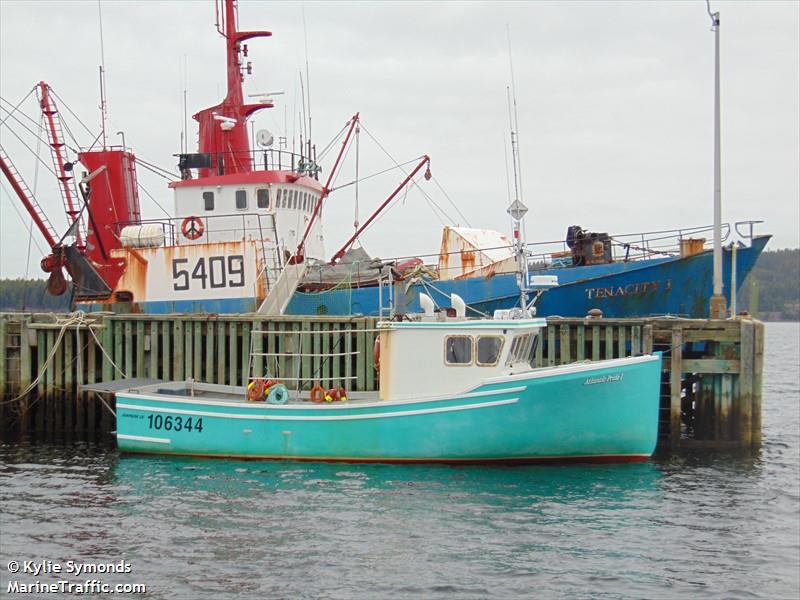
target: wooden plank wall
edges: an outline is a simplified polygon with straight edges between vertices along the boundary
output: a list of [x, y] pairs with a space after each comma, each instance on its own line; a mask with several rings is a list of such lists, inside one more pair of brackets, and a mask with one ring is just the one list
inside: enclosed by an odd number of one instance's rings
[[[298, 378], [305, 381], [304, 390], [319, 381], [325, 388], [343, 384], [348, 390], [374, 390], [378, 384], [372, 360], [376, 318], [324, 317], [280, 317], [266, 319], [258, 315], [94, 315], [88, 323], [65, 326], [67, 315], [0, 313], [0, 421], [27, 430], [110, 431], [113, 427], [113, 416], [94, 396], [76, 392], [81, 384], [128, 377], [185, 379], [244, 386], [251, 375], [283, 378], [290, 387], [296, 388]], [[675, 319], [549, 319], [535, 350], [534, 364], [538, 367], [643, 354], [658, 350], [664, 352], [660, 433], [662, 446], [677, 447], [691, 444], [757, 446], [761, 444], [761, 396], [764, 338], [764, 324], [750, 319], [719, 321]], [[9, 400], [36, 381], [33, 394], [9, 404]]]

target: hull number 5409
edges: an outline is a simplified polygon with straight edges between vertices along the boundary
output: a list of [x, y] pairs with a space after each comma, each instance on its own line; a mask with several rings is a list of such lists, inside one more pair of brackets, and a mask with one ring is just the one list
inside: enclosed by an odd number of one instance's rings
[[184, 291], [189, 290], [192, 281], [199, 281], [202, 289], [212, 288], [210, 289], [244, 287], [245, 283], [244, 255], [231, 255], [227, 256], [211, 256], [198, 258], [194, 265], [189, 264], [189, 258], [176, 258], [172, 260], [173, 286], [174, 291]]

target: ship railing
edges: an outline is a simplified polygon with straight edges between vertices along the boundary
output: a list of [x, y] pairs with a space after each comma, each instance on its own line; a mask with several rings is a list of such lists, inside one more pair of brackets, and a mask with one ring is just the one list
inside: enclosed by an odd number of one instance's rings
[[[281, 148], [264, 148], [256, 150], [242, 151], [228, 151], [213, 153], [208, 153], [208, 161], [205, 168], [209, 168], [216, 171], [220, 175], [227, 173], [227, 167], [235, 166], [242, 170], [246, 164], [250, 164], [254, 170], [291, 171], [317, 179], [322, 169], [317, 162], [315, 148], [313, 147], [308, 151], [300, 153]], [[192, 165], [182, 171], [184, 179], [191, 179], [190, 169], [198, 167]]]
[[[633, 233], [627, 233], [609, 236], [612, 247], [612, 257], [614, 261], [632, 261], [660, 257], [669, 257], [680, 256], [681, 240], [705, 238], [705, 242], [709, 243], [713, 238], [713, 225]], [[564, 239], [553, 241], [527, 243], [529, 270], [542, 270], [555, 267], [566, 267], [572, 265], [572, 252]], [[754, 227], [763, 221], [737, 221], [733, 227], [728, 223], [722, 225], [722, 239], [723, 243], [729, 240], [733, 228], [741, 239], [751, 242], [754, 236]], [[384, 259], [386, 263], [399, 263], [410, 259], [421, 258], [428, 270], [439, 271], [438, 259], [445, 255], [441, 253], [433, 254], [397, 257]], [[514, 250], [512, 246], [496, 246], [475, 249], [479, 251], [488, 251], [502, 249]], [[457, 265], [447, 268], [459, 273], [462, 267]], [[452, 256], [461, 254], [461, 249], [446, 254]], [[440, 277], [447, 274], [439, 273]]]

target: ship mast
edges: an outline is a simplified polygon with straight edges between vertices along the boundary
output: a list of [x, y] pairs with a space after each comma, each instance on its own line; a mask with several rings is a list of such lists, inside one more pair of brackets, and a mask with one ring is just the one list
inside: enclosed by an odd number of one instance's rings
[[252, 63], [248, 61], [244, 63], [242, 59], [248, 57], [248, 46], [242, 43], [250, 38], [269, 37], [273, 34], [268, 31], [238, 31], [236, 25], [236, 0], [225, 0], [222, 6], [223, 22], [219, 20], [220, 0], [217, 0], [217, 30], [226, 40], [227, 93], [225, 99], [218, 105], [201, 110], [192, 117], [199, 123], [199, 143], [198, 152], [210, 154], [212, 167], [200, 169], [199, 174], [200, 178], [218, 174], [246, 173], [252, 171], [253, 165], [246, 124], [248, 117], [259, 110], [274, 106], [270, 101], [250, 104], [244, 104], [242, 85], [245, 74], [252, 74]]

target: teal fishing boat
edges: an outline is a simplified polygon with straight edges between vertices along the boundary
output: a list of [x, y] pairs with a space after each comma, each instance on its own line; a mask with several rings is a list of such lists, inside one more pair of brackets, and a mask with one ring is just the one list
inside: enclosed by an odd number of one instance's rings
[[117, 444], [123, 452], [265, 459], [396, 462], [501, 463], [563, 460], [634, 461], [648, 459], [656, 446], [661, 358], [659, 354], [541, 368], [530, 367], [544, 318], [506, 318], [471, 320], [430, 314], [415, 321], [378, 323], [375, 349], [380, 367], [378, 392], [350, 392], [345, 400], [335, 398], [338, 390], [298, 392], [265, 377], [253, 377], [248, 389], [187, 381], [131, 386], [116, 392]]

